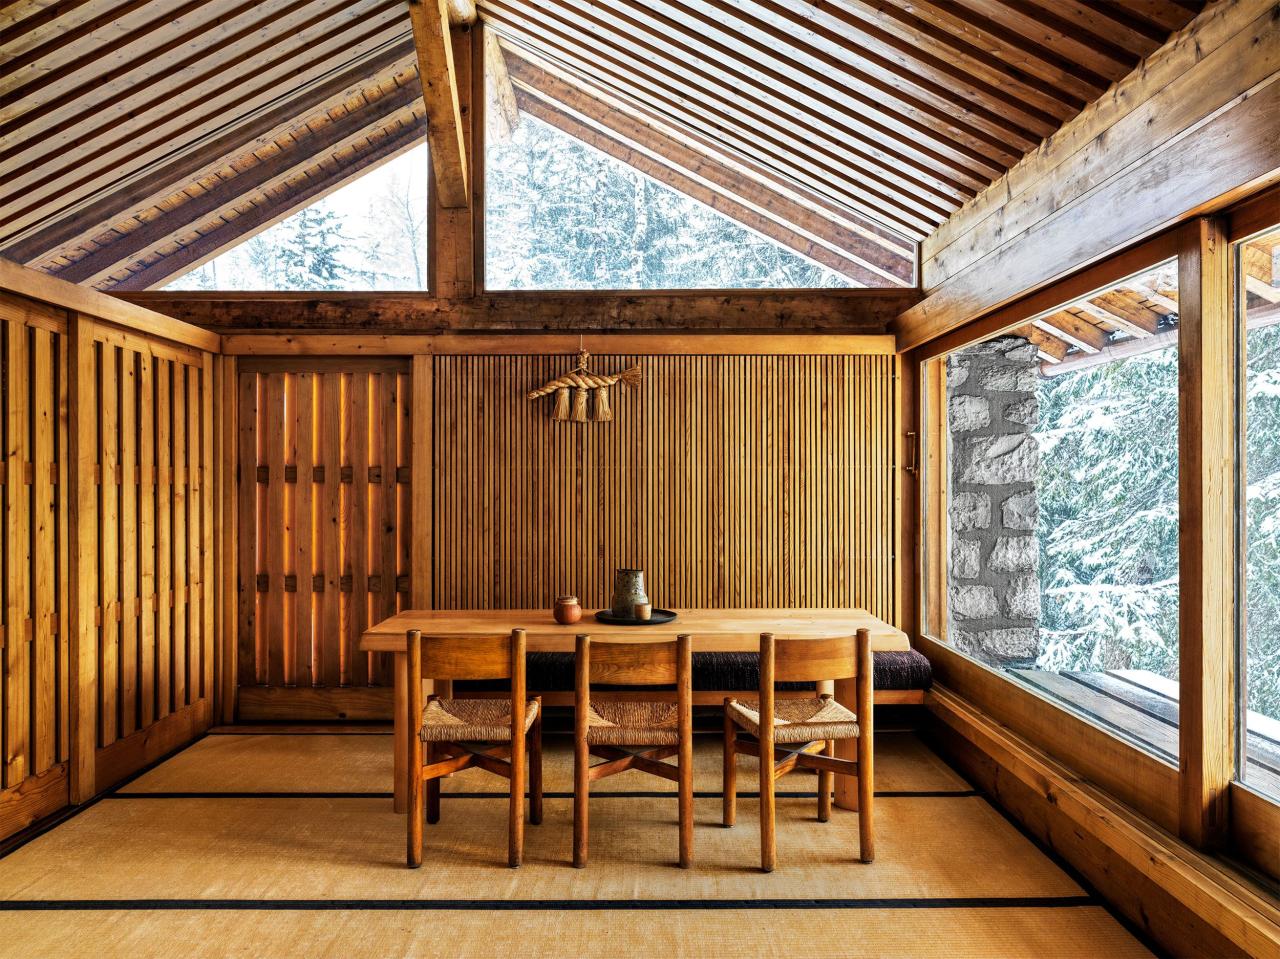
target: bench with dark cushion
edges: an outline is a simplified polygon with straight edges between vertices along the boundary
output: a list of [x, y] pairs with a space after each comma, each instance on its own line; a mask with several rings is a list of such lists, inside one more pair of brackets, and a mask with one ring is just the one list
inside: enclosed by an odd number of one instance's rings
[[[759, 689], [759, 658], [757, 653], [704, 653], [693, 654], [693, 685], [696, 699], [706, 700], [709, 693], [753, 692]], [[919, 701], [931, 684], [931, 669], [928, 659], [915, 650], [874, 652], [874, 684], [878, 701], [887, 700], [902, 702]], [[527, 653], [526, 682], [529, 695], [571, 694], [574, 687], [574, 657], [572, 653], [546, 652]], [[503, 692], [506, 684], [482, 681], [454, 684], [457, 692]], [[783, 692], [813, 691], [814, 683], [779, 683], [777, 688]], [[601, 686], [601, 690], [627, 691], [626, 687]], [[662, 687], [641, 687], [648, 690], [658, 690]]]

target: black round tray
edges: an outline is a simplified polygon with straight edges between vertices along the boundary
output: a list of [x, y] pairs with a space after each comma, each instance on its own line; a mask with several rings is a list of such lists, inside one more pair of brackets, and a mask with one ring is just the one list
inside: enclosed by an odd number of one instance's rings
[[668, 623], [676, 619], [677, 615], [673, 610], [654, 608], [651, 612], [651, 618], [647, 620], [638, 619], [632, 616], [618, 616], [610, 610], [600, 610], [595, 615], [596, 620], [611, 625], [640, 626], [650, 626]]

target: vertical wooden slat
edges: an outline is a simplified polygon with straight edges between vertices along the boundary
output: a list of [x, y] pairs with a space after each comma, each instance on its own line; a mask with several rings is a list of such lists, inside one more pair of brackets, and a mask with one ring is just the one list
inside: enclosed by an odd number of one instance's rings
[[215, 399], [214, 380], [214, 358], [212, 354], [205, 354], [201, 371], [199, 421], [201, 435], [199, 480], [200, 498], [200, 535], [198, 543], [198, 553], [201, 565], [200, 579], [201, 635], [201, 647], [199, 686], [201, 698], [212, 700], [214, 696], [215, 642], [215, 604], [217, 593], [214, 577], [214, 550], [217, 533], [214, 524], [214, 433], [213, 404]]
[[320, 463], [324, 471], [324, 482], [319, 503], [318, 546], [324, 580], [319, 626], [320, 678], [326, 687], [337, 687], [342, 681], [344, 635], [343, 630], [341, 581], [343, 573], [342, 536], [342, 486], [341, 479], [342, 457], [342, 374], [325, 372], [320, 378], [320, 405], [322, 427], [318, 438]]
[[155, 720], [157, 687], [156, 679], [157, 603], [156, 477], [155, 400], [154, 357], [144, 352], [139, 356], [138, 379], [140, 401], [138, 409], [139, 435], [139, 554], [140, 558], [139, 663], [139, 701], [141, 726], [149, 726]]
[[258, 537], [258, 502], [257, 459], [259, 377], [255, 372], [240, 372], [237, 382], [237, 497], [240, 532], [237, 565], [237, 590], [238, 594], [236, 634], [238, 685], [253, 685], [259, 681], [258, 601], [257, 583], [258, 565], [257, 543]]
[[203, 607], [204, 594], [201, 578], [201, 517], [203, 494], [201, 462], [202, 448], [200, 405], [202, 368], [198, 365], [189, 365], [187, 370], [186, 415], [186, 446], [187, 456], [186, 489], [187, 594], [186, 615], [187, 620], [186, 669], [187, 703], [198, 701], [202, 693], [202, 661], [204, 648]]
[[118, 407], [120, 349], [109, 342], [102, 342], [99, 356], [100, 410], [98, 435], [101, 509], [99, 580], [101, 627], [99, 662], [99, 729], [100, 745], [108, 745], [118, 738], [119, 730], [118, 714], [120, 609], [119, 520], [119, 434]]
[[347, 643], [351, 667], [349, 683], [355, 686], [367, 685], [369, 681], [369, 654], [358, 651], [359, 639], [369, 623], [369, 485], [370, 374], [366, 372], [352, 373], [349, 405], [351, 427], [347, 434], [347, 452], [351, 468], [350, 496], [348, 501], [349, 531], [347, 560], [351, 575], [350, 608]]
[[95, 794], [95, 775], [98, 631], [94, 621], [98, 598], [97, 571], [98, 545], [98, 493], [94, 476], [97, 463], [97, 399], [92, 319], [75, 313], [70, 320], [68, 352], [69, 468], [68, 572], [72, 590], [69, 606], [70, 799], [74, 803], [85, 802]]
[[222, 722], [229, 724], [236, 720], [236, 692], [241, 672], [239, 618], [239, 561], [242, 523], [251, 524], [257, 520], [252, 513], [239, 513], [238, 506], [240, 494], [237, 467], [239, 440], [240, 392], [236, 357], [231, 356], [217, 357], [219, 373], [215, 415], [219, 424], [216, 433], [218, 448], [214, 456], [218, 471], [219, 491], [215, 527], [221, 541], [215, 558], [218, 568], [215, 574], [219, 589], [219, 632], [222, 649], [218, 671], [221, 686], [220, 711]]
[[263, 624], [263, 644], [266, 656], [266, 682], [274, 687], [285, 683], [285, 580], [287, 556], [284, 533], [285, 517], [285, 373], [272, 373], [265, 376], [264, 411], [261, 440], [266, 470], [266, 486], [265, 509], [259, 521], [262, 528], [263, 568], [266, 580], [266, 591], [260, 599]]
[[58, 588], [56, 572], [56, 493], [53, 485], [58, 412], [58, 399], [55, 389], [55, 354], [54, 335], [46, 329], [34, 329], [33, 335], [32, 378], [32, 542], [33, 564], [32, 603], [32, 690], [33, 734], [30, 775], [42, 773], [58, 761], [58, 711], [60, 707], [57, 648], [59, 637], [56, 623]]
[[57, 609], [58, 625], [57, 648], [58, 694], [58, 761], [71, 760], [71, 742], [70, 729], [73, 716], [71, 702], [71, 611], [72, 601], [69, 552], [72, 490], [69, 473], [70, 442], [69, 431], [69, 336], [65, 334], [57, 337], [56, 351], [57, 397], [57, 579]]
[[28, 773], [29, 723], [29, 646], [27, 628], [30, 564], [30, 491], [23, 479], [29, 455], [29, 330], [25, 324], [11, 321], [5, 324], [4, 402], [5, 406], [5, 633], [4, 666], [4, 786], [18, 786]]
[[172, 602], [171, 689], [173, 710], [181, 710], [187, 703], [188, 606], [189, 592], [187, 536], [188, 532], [188, 475], [187, 396], [186, 381], [191, 369], [184, 363], [174, 363], [172, 373], [173, 377], [171, 390], [173, 463], [171, 492], [172, 514]]
[[314, 395], [315, 375], [303, 372], [296, 375], [295, 396], [295, 423], [294, 442], [296, 473], [293, 504], [294, 512], [293, 524], [295, 553], [294, 566], [296, 586], [294, 607], [294, 684], [309, 687], [315, 682], [313, 647], [313, 623], [314, 525], [312, 512], [316, 430], [314, 419]]
[[120, 736], [128, 736], [137, 729], [140, 717], [137, 699], [138, 685], [138, 565], [137, 460], [138, 445], [137, 428], [136, 377], [137, 352], [126, 349], [121, 351], [119, 426], [120, 458], [120, 487], [119, 538], [121, 610], [120, 637]]
[[175, 363], [166, 359], [155, 359], [155, 406], [157, 470], [156, 501], [156, 645], [155, 679], [157, 703], [156, 718], [161, 719], [173, 711], [172, 683], [171, 678], [173, 623], [173, 550], [171, 533], [173, 524], [173, 486], [172, 397]]

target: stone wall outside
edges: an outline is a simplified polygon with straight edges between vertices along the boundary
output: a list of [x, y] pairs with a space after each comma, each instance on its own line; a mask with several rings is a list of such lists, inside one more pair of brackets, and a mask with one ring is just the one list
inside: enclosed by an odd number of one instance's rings
[[1038, 444], [1032, 433], [1038, 421], [1036, 382], [1039, 375], [1037, 349], [1022, 337], [1003, 337], [955, 352], [947, 359], [947, 393], [951, 459], [949, 499], [948, 638], [957, 648], [994, 666], [1026, 666], [1034, 663], [1040, 652], [1039, 548], [1036, 533], [1038, 510], [1035, 483], [1039, 460]]

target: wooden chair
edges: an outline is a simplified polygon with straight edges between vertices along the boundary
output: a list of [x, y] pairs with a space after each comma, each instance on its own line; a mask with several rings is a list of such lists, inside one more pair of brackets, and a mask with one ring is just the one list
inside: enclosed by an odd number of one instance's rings
[[[520, 867], [523, 853], [526, 757], [529, 761], [530, 821], [535, 824], [542, 822], [542, 782], [541, 701], [526, 699], [525, 664], [525, 631], [517, 628], [508, 637], [458, 638], [422, 637], [419, 630], [408, 631], [409, 728], [418, 732], [410, 737], [407, 861], [412, 869], [422, 864], [424, 801], [427, 822], [439, 822], [439, 778], [476, 766], [510, 780], [509, 837], [509, 866]], [[510, 679], [510, 699], [455, 699], [430, 696], [424, 709], [421, 678], [424, 672], [434, 680], [479, 679]]]
[[[588, 808], [590, 783], [630, 769], [637, 769], [678, 783], [679, 833], [679, 866], [687, 869], [692, 861], [693, 803], [692, 707], [692, 664], [690, 636], [680, 635], [676, 642], [640, 643], [592, 642], [589, 636], [579, 635], [576, 642], [575, 697], [574, 867], [585, 867], [588, 857]], [[626, 685], [677, 685], [676, 703], [618, 700], [593, 702], [590, 693], [591, 683]], [[621, 747], [642, 746], [652, 747], [635, 752]], [[592, 767], [591, 755], [606, 760]], [[675, 766], [662, 760], [677, 755]]]
[[[758, 703], [725, 698], [723, 796], [723, 821], [726, 828], [734, 824], [736, 812], [736, 755], [760, 756], [760, 793], [761, 863], [763, 871], [772, 871], [776, 863], [775, 820], [775, 780], [798, 767], [818, 770], [818, 820], [829, 821], [834, 774], [856, 776], [858, 784], [859, 858], [864, 862], [873, 862], [873, 678], [869, 631], [862, 629], [854, 637], [808, 640], [779, 640], [767, 632], [760, 639], [760, 697]], [[790, 682], [856, 679], [856, 716], [827, 694], [807, 699], [775, 699], [774, 682]], [[834, 758], [835, 740], [857, 738], [857, 761]], [[755, 738], [740, 739], [739, 727]]]

